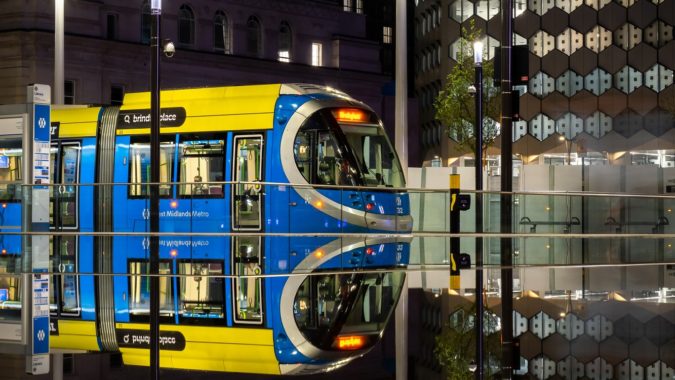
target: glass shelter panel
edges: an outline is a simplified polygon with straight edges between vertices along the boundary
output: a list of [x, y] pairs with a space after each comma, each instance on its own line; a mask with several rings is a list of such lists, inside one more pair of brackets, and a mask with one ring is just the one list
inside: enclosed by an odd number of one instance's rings
[[208, 140], [197, 139], [195, 140], [185, 140], [180, 143], [180, 169], [179, 180], [181, 184], [179, 187], [179, 196], [216, 197], [223, 197], [223, 186], [215, 183], [223, 181], [224, 175], [224, 162], [223, 158], [224, 150], [224, 144], [223, 140]]
[[[130, 146], [130, 178], [129, 182], [131, 183], [129, 193], [130, 197], [145, 197], [149, 196], [150, 190], [150, 186], [143, 186], [139, 184], [150, 182], [150, 144], [146, 142], [133, 142]], [[175, 145], [173, 142], [160, 142], [160, 182], [171, 182], [173, 167], [173, 161]], [[159, 194], [162, 198], [171, 196], [171, 185], [159, 185]]]

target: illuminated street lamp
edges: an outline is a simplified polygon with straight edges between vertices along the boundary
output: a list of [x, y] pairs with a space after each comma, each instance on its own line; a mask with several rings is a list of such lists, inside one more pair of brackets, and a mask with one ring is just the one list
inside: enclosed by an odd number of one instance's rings
[[[479, 234], [483, 232], [483, 206], [482, 201], [483, 179], [483, 164], [482, 160], [483, 152], [483, 111], [482, 106], [483, 84], [482, 60], [483, 52], [483, 43], [477, 40], [473, 45], [475, 73], [475, 145], [475, 177], [476, 199], [476, 210], [475, 214], [476, 232]], [[476, 379], [483, 379], [484, 368], [483, 349], [483, 270], [482, 272], [483, 260], [482, 237], [478, 236], [476, 240], [475, 258], [476, 266], [475, 286], [476, 318], [475, 328], [476, 336], [476, 370], [475, 375]]]

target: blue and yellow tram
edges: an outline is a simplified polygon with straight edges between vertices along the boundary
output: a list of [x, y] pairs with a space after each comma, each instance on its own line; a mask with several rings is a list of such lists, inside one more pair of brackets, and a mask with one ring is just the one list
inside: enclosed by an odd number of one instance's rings
[[[160, 260], [160, 279], [161, 367], [270, 374], [314, 373], [334, 369], [367, 352], [378, 341], [399, 297], [405, 274], [394, 269], [407, 265], [412, 222], [400, 164], [377, 116], [369, 107], [339, 91], [311, 85], [280, 84], [162, 91], [161, 101], [160, 199]], [[68, 107], [53, 110], [52, 173], [52, 225], [55, 232], [51, 255], [54, 274], [52, 301], [54, 325], [51, 347], [68, 350], [121, 351], [125, 364], [148, 365], [149, 303], [148, 257], [149, 199], [149, 93], [126, 94], [122, 107]], [[8, 235], [0, 243], [4, 256], [18, 255], [19, 244]], [[18, 148], [5, 141], [0, 149], [12, 168]], [[6, 190], [3, 208], [16, 210], [20, 205]], [[80, 234], [57, 234], [62, 231], [76, 231]], [[115, 234], [86, 235], [95, 231]], [[94, 276], [90, 273], [119, 274]]]

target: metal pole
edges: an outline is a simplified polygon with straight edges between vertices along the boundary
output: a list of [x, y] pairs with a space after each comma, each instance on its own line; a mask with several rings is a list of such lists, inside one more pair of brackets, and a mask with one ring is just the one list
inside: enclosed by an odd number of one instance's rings
[[[476, 200], [476, 211], [475, 215], [476, 233], [483, 233], [483, 207], [482, 203], [483, 177], [483, 112], [482, 101], [483, 89], [482, 52], [483, 46], [481, 42], [474, 42], [475, 83], [475, 176]], [[476, 321], [475, 325], [476, 343], [476, 368], [475, 377], [482, 380], [484, 376], [483, 317], [484, 312], [483, 297], [483, 250], [482, 248], [483, 242], [481, 237], [477, 237], [475, 242], [476, 246], [475, 251], [476, 275], [475, 274], [476, 310]]]
[[[500, 121], [501, 129], [501, 192], [512, 192], [512, 85], [512, 44], [513, 10], [512, 0], [501, 0], [502, 26], [501, 59], [501, 97], [502, 109]], [[512, 262], [512, 238], [502, 238], [500, 242], [501, 256], [501, 287], [502, 311], [502, 326], [501, 335], [502, 350], [501, 373], [503, 379], [511, 379], [513, 367], [513, 273], [511, 268]], [[500, 233], [512, 233], [512, 198], [510, 194], [503, 193], [500, 200], [501, 208]]]
[[54, 88], [52, 100], [52, 104], [63, 104], [64, 100], [64, 0], [55, 0], [55, 9], [54, 52]]
[[[150, 232], [159, 232], [159, 189], [158, 185], [160, 178], [159, 174], [160, 146], [159, 140], [160, 130], [160, 35], [161, 9], [161, 0], [152, 0], [151, 5], [152, 20], [150, 45], [151, 49], [151, 136], [150, 143], [151, 165], [150, 182], [154, 183], [150, 187]], [[150, 287], [150, 380], [158, 380], [160, 363], [159, 346], [159, 276], [159, 238], [156, 234], [150, 237]]]
[[[407, 36], [407, 0], [396, 0], [395, 17], [395, 39], [396, 47], [395, 76], [395, 144], [405, 178], [407, 179], [408, 162], [407, 121]], [[396, 380], [406, 380], [408, 371], [408, 341], [407, 336], [408, 280], [406, 276], [395, 314]]]

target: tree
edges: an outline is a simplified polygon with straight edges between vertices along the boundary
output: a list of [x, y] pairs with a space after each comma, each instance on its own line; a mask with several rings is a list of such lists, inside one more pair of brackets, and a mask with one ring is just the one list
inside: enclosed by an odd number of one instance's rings
[[[474, 324], [476, 311], [475, 303], [459, 308], [450, 316], [441, 334], [436, 338], [435, 356], [446, 371], [446, 380], [470, 380], [474, 378], [474, 374], [470, 369], [476, 349]], [[495, 374], [499, 360], [500, 348], [499, 317], [486, 308], [483, 315], [485, 362], [484, 372], [486, 379]]]
[[[474, 96], [469, 89], [475, 82], [474, 75], [473, 42], [478, 40], [482, 32], [475, 27], [475, 23], [472, 19], [468, 28], [462, 28], [462, 37], [458, 40], [459, 48], [457, 52], [456, 61], [446, 79], [445, 85], [436, 98], [434, 104], [436, 111], [436, 119], [446, 125], [448, 136], [456, 141], [461, 150], [475, 152], [475, 101]], [[493, 86], [494, 70], [493, 61], [483, 61], [483, 143], [483, 160], [486, 156], [487, 148], [491, 145], [499, 134], [498, 123], [501, 107], [500, 88]]]

